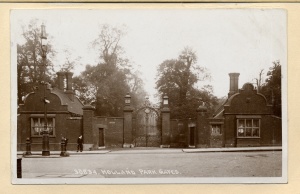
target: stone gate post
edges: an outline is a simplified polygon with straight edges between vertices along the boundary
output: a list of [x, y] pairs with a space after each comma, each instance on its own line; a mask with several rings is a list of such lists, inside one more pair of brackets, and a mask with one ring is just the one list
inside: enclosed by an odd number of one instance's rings
[[169, 97], [165, 96], [163, 98], [163, 107], [161, 111], [162, 121], [162, 143], [161, 147], [170, 147], [170, 134], [171, 136], [170, 129], [170, 111], [168, 103], [168, 98]]
[[131, 104], [131, 97], [128, 92], [128, 94], [125, 97], [125, 106], [123, 110], [124, 119], [123, 134], [123, 147], [132, 147], [133, 145], [132, 128], [133, 130], [132, 123], [132, 119], [133, 107], [132, 109], [130, 102]]
[[209, 123], [207, 111], [207, 107], [206, 107], [204, 102], [199, 106], [196, 111], [197, 111], [197, 124], [196, 122], [197, 128], [197, 136], [196, 141], [197, 139], [196, 146], [197, 147], [206, 147], [208, 146], [208, 142], [210, 137], [209, 136]]
[[82, 133], [83, 137], [83, 148], [84, 150], [88, 150], [92, 149], [93, 145], [93, 121], [94, 111], [94, 107], [90, 105], [86, 105], [82, 108], [83, 110], [83, 129]]

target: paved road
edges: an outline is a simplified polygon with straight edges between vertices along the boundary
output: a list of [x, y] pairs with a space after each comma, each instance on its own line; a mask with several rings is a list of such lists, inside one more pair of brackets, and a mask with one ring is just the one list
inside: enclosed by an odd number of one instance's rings
[[239, 152], [222, 152], [200, 153], [186, 153], [179, 150], [166, 153], [144, 152], [130, 152], [114, 151], [104, 154], [71, 155], [70, 157], [38, 158], [22, 158], [22, 178], [126, 178], [162, 178], [166, 177], [170, 178], [181, 177], [274, 177], [281, 176], [282, 166], [282, 151]]

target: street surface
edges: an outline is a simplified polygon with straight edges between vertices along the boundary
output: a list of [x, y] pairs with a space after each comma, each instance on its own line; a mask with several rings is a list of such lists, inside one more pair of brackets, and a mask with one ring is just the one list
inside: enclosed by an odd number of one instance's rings
[[219, 152], [197, 153], [186, 153], [179, 149], [169, 150], [171, 151], [159, 152], [151, 151], [117, 150], [102, 154], [71, 154], [70, 157], [36, 158], [22, 158], [22, 178], [161, 178], [192, 177], [280, 177], [282, 174], [282, 151], [276, 151], [242, 152]]

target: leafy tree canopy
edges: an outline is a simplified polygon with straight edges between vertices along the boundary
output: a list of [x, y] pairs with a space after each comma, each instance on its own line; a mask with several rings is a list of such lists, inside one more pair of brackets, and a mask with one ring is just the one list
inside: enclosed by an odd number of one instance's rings
[[18, 85], [18, 103], [22, 103], [22, 97], [26, 95], [31, 92], [36, 85], [45, 79], [45, 81], [51, 83], [54, 75], [53, 65], [52, 61], [56, 53], [51, 44], [52, 37], [49, 36], [47, 37], [48, 41], [47, 45], [46, 74], [43, 78], [44, 65], [41, 53], [41, 40], [40, 36], [41, 32], [38, 24], [42, 24], [36, 19], [32, 19], [27, 26], [22, 26], [23, 31], [22, 35], [25, 41], [24, 44], [17, 44], [17, 73], [18, 81], [17, 79]]
[[282, 109], [281, 107], [282, 105], [281, 100], [282, 102], [281, 95], [281, 81], [282, 77], [281, 72], [281, 66], [280, 61], [275, 61], [274, 63], [273, 61], [273, 66], [269, 68], [269, 72], [268, 70], [267, 75], [268, 76], [265, 83], [262, 86], [260, 92], [261, 93], [266, 97], [269, 103], [273, 105], [274, 115], [281, 117], [282, 113]]
[[191, 118], [196, 117], [196, 109], [200, 105], [202, 101], [205, 101], [210, 111], [212, 111], [213, 107], [217, 102], [217, 98], [212, 94], [212, 86], [204, 86], [201, 90], [196, 88], [196, 83], [210, 78], [210, 76], [205, 68], [197, 65], [197, 55], [191, 48], [187, 47], [182, 51], [177, 59], [172, 59], [166, 60], [160, 64], [157, 70], [157, 76], [156, 87], [160, 96], [167, 95], [169, 98], [169, 104], [171, 111], [171, 118]]
[[143, 82], [139, 75], [138, 71], [133, 72], [131, 63], [124, 55], [124, 50], [120, 43], [121, 39], [125, 34], [122, 29], [105, 24], [100, 26], [100, 31], [98, 36], [92, 43], [93, 48], [97, 50], [99, 54], [99, 62], [96, 66], [87, 65], [85, 71], [79, 76], [74, 78], [74, 86], [76, 93], [83, 102], [87, 104], [91, 104], [95, 106], [97, 115], [106, 116], [123, 116], [124, 98], [127, 93], [130, 93], [132, 100], [132, 104], [134, 107], [141, 103], [142, 98], [140, 96], [146, 94], [143, 88]]

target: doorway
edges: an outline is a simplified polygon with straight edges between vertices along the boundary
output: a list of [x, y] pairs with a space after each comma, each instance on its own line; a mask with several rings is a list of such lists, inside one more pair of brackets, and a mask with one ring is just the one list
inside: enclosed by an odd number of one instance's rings
[[195, 145], [195, 127], [190, 127], [189, 142], [189, 146], [194, 147]]
[[103, 128], [99, 128], [99, 136], [98, 147], [104, 147], [104, 129]]

